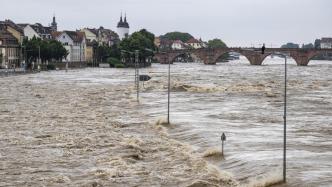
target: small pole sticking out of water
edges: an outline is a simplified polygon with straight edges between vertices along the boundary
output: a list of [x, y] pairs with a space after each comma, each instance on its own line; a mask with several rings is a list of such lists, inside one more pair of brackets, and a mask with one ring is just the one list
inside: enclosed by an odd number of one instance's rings
[[221, 138], [222, 144], [221, 151], [221, 155], [224, 156], [224, 141], [226, 141], [226, 137], [224, 133], [222, 133]]
[[170, 123], [170, 85], [171, 87], [170, 82], [170, 60], [168, 63], [168, 110], [167, 121], [169, 125]]
[[136, 82], [137, 98], [137, 102], [139, 102], [139, 50], [135, 50], [135, 78]]
[[68, 61], [66, 61], [66, 66], [65, 69], [66, 67], [66, 72], [68, 72]]
[[283, 154], [283, 182], [286, 182], [286, 131], [287, 117], [286, 119], [287, 111], [287, 57], [285, 54], [284, 59], [285, 57], [285, 62], [284, 66], [285, 70], [284, 81], [284, 117], [283, 115], [284, 121], [284, 137]]

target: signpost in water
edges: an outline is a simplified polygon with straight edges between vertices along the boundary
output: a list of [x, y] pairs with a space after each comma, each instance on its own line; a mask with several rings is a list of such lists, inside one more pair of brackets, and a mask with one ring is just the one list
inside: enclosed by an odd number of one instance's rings
[[226, 137], [224, 133], [222, 133], [221, 138], [222, 143], [221, 152], [222, 157], [224, 154], [223, 155], [224, 151], [224, 141], [226, 141]]

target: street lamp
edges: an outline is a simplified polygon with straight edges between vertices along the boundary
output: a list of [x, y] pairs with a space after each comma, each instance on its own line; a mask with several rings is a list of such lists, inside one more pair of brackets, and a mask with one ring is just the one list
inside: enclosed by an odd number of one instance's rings
[[[166, 56], [164, 56], [164, 61], [168, 61], [168, 96], [167, 111], [167, 123], [170, 124], [170, 92], [171, 88], [170, 77], [170, 67], [171, 61], [169, 59], [168, 60]], [[155, 53], [156, 53], [156, 52], [150, 49], [146, 48], [145, 49], [145, 50]], [[165, 52], [159, 52], [157, 53], [166, 54], [166, 52]]]
[[135, 50], [135, 78], [136, 82], [137, 98], [137, 102], [139, 102], [139, 50]]
[[283, 182], [286, 182], [286, 136], [287, 118], [287, 54], [281, 53], [275, 53], [273, 54], [279, 55], [283, 57], [284, 57], [284, 112], [283, 119], [284, 123], [283, 136]]
[[122, 53], [127, 53], [133, 55], [131, 54], [135, 54], [135, 83], [137, 98], [137, 102], [139, 102], [139, 61], [138, 63], [139, 59], [139, 50], [135, 50], [135, 52], [125, 51], [127, 50], [121, 50]]

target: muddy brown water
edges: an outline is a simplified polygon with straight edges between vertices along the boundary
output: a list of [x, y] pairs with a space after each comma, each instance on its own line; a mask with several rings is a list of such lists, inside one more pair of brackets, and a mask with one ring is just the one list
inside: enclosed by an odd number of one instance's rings
[[[158, 186], [187, 186], [201, 179], [208, 184], [237, 185], [225, 171], [230, 173], [242, 185], [254, 186], [280, 180], [282, 173], [283, 114], [283, 59], [266, 59], [263, 66], [251, 66], [245, 59], [209, 66], [197, 63], [176, 63], [171, 65], [172, 79], [170, 126], [155, 125], [155, 122], [167, 116], [167, 65], [153, 64], [151, 68], [140, 69], [140, 73], [149, 75], [153, 78], [141, 86], [140, 103], [135, 102], [134, 69], [91, 69], [45, 72], [38, 74], [1, 78], [0, 100], [1, 106], [1, 132], [0, 165], [0, 186], [25, 185], [54, 185], [69, 184], [75, 186], [79, 185]], [[289, 58], [287, 142], [287, 186], [331, 186], [332, 182], [332, 78], [331, 74], [332, 66], [331, 61], [311, 61], [308, 67], [299, 67]], [[220, 160], [220, 136], [223, 131], [226, 135], [225, 158]], [[210, 166], [217, 167], [220, 171], [213, 170]], [[206, 153], [212, 157], [203, 157]]]

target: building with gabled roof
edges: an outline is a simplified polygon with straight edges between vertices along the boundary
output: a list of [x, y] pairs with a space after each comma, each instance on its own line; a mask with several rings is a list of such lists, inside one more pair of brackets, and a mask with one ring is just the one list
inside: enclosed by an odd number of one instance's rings
[[102, 26], [97, 29], [93, 28], [85, 28], [80, 30], [80, 31], [85, 33], [87, 41], [91, 42], [95, 41], [99, 44], [97, 45], [106, 45], [110, 47], [111, 46], [119, 42], [120, 41], [119, 37], [117, 33], [109, 29], [106, 29]]
[[185, 49], [186, 47], [185, 43], [184, 43], [180, 40], [176, 40], [172, 42], [171, 48], [176, 50], [179, 49]]
[[37, 24], [31, 24], [33, 25], [27, 24], [19, 24], [21, 25], [25, 28], [23, 28], [24, 32], [24, 36], [28, 38], [28, 39], [32, 39], [34, 37], [44, 39], [52, 39], [51, 32], [52, 34], [52, 30], [51, 27], [46, 27], [39, 23], [35, 23]]
[[24, 38], [24, 34], [23, 30], [20, 26], [16, 24], [12, 21], [8, 19], [4, 21], [0, 21], [0, 24], [4, 26], [2, 27], [6, 27], [4, 28], [9, 32], [17, 39], [20, 44], [22, 43]]
[[24, 32], [24, 36], [28, 38], [28, 39], [32, 39], [34, 37], [44, 39], [52, 39], [52, 32], [56, 32], [57, 30], [57, 25], [55, 16], [53, 16], [53, 20], [51, 24], [51, 26], [46, 27], [39, 23], [31, 24], [18, 24], [18, 26], [20, 26]]
[[64, 31], [62, 32], [53, 32], [52, 36], [53, 35], [57, 41], [61, 42], [65, 48], [68, 52], [68, 54], [66, 58], [63, 60], [73, 62], [82, 61], [86, 61], [85, 55], [86, 47], [86, 39], [85, 34], [84, 32], [72, 31]]
[[204, 43], [200, 40], [194, 39], [196, 38], [193, 38], [189, 39], [186, 43], [188, 46], [195, 49], [202, 48], [204, 47], [203, 44]]
[[1, 58], [0, 67], [5, 68], [7, 67], [8, 68], [14, 65], [18, 66], [20, 62], [20, 45], [17, 39], [9, 32], [8, 31], [1, 28], [0, 29], [0, 54]]

